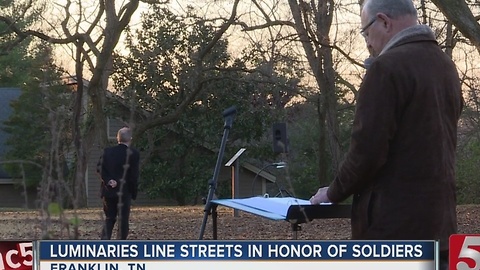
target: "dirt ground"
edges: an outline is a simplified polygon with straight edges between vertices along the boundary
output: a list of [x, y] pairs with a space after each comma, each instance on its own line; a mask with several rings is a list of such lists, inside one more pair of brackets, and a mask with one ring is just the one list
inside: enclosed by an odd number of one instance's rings
[[[199, 239], [200, 232], [204, 217], [204, 206], [191, 206], [187, 207], [136, 207], [132, 208], [129, 239], [154, 240], [194, 240]], [[218, 207], [218, 239], [222, 240], [235, 239], [255, 240], [292, 239], [294, 235], [290, 224], [286, 221], [273, 221], [241, 211], [238, 217], [234, 217], [232, 209], [225, 207]], [[1, 218], [0, 239], [9, 240], [27, 240], [42, 239], [42, 227], [48, 227], [51, 239], [66, 239], [73, 238], [73, 229], [66, 226], [62, 226], [59, 217], [52, 217], [51, 222], [45, 222], [38, 211], [0, 211]], [[316, 219], [311, 222], [302, 224], [301, 229], [297, 234], [297, 239], [313, 240], [350, 239], [350, 226], [349, 219]], [[103, 214], [101, 209], [83, 209], [76, 212], [80, 222], [78, 239], [89, 239], [94, 240], [99, 238]], [[480, 233], [480, 205], [463, 205], [458, 207], [458, 223], [459, 233]], [[205, 229], [203, 239], [212, 239], [212, 218], [209, 214]], [[66, 221], [72, 218], [76, 215], [70, 211], [65, 214]]]

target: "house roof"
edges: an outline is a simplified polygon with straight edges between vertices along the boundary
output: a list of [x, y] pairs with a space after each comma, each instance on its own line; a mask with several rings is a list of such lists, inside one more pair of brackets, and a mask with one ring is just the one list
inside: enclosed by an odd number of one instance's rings
[[[4, 123], [10, 116], [13, 111], [12, 107], [10, 105], [11, 101], [18, 99], [21, 93], [21, 88], [10, 88], [0, 87], [0, 160], [4, 160], [4, 156], [8, 149], [6, 145], [7, 137], [8, 139], [9, 134], [3, 131]], [[3, 166], [0, 166], [0, 179], [10, 178], [10, 176], [4, 171]]]
[[276, 181], [276, 176], [265, 170], [265, 167], [262, 169], [250, 163], [246, 162], [241, 165], [246, 169], [249, 170], [259, 176], [271, 182], [275, 183]]

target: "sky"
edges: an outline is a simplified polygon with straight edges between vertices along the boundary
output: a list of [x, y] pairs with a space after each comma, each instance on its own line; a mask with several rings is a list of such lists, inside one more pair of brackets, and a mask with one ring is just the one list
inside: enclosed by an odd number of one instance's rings
[[[337, 44], [352, 57], [360, 62], [368, 56], [363, 38], [358, 33], [360, 22], [358, 1], [354, 0], [338, 1], [337, 11], [334, 23], [340, 26], [336, 29], [332, 28], [331, 39], [339, 40]], [[193, 5], [200, 10], [200, 15], [212, 18], [217, 18], [224, 14], [229, 14], [232, 7], [232, 0], [198, 0], [192, 1], [172, 0], [170, 3], [170, 8], [179, 13], [185, 13], [187, 9], [187, 5]], [[275, 34], [267, 31], [247, 32], [242, 32], [238, 26], [232, 28], [228, 34], [230, 52], [237, 54], [243, 49], [248, 42], [258, 42], [268, 40], [270, 36]], [[457, 60], [457, 66], [463, 72], [477, 73], [480, 66], [480, 62], [472, 60], [472, 57], [478, 55], [474, 49], [466, 47], [462, 50], [456, 50], [454, 55]], [[291, 17], [287, 1], [279, 1], [280, 4], [275, 4], [276, 0], [263, 0], [259, 1], [267, 12], [274, 15], [276, 19], [291, 20]], [[242, 21], [249, 21], [253, 23], [263, 23], [263, 19], [258, 9], [251, 5], [251, 1], [247, 0], [242, 0], [239, 8], [238, 15]], [[63, 47], [57, 50], [58, 58], [58, 64], [64, 67], [73, 74], [74, 72], [74, 63], [71, 57], [73, 51], [71, 48]], [[132, 21], [130, 25], [134, 28], [140, 25], [140, 17], [143, 12], [147, 11], [147, 5], [142, 3], [139, 8], [132, 17]], [[94, 12], [97, 7], [97, 1], [93, 1], [89, 6], [89, 0], [81, 0], [82, 7], [85, 8], [84, 17]], [[338, 72], [348, 74], [353, 65], [347, 63], [336, 67]], [[57, 17], [63, 12], [58, 5], [52, 5], [52, 11], [50, 19]], [[117, 8], [119, 8], [121, 3], [125, 3], [127, 0], [117, 1]], [[122, 44], [117, 45], [117, 50], [121, 50]], [[303, 48], [299, 47], [297, 52], [302, 53]], [[353, 72], [357, 74], [359, 70], [357, 66]], [[351, 46], [348, 44], [355, 44]]]

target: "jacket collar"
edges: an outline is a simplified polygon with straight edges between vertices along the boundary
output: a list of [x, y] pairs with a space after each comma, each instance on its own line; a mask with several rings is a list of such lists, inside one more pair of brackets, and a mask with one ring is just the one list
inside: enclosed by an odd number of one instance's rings
[[432, 41], [436, 42], [434, 34], [430, 27], [426, 25], [416, 25], [405, 29], [401, 31], [391, 38], [389, 42], [385, 46], [379, 55], [383, 54], [387, 51], [397, 46], [403, 45], [403, 44], [416, 41]]

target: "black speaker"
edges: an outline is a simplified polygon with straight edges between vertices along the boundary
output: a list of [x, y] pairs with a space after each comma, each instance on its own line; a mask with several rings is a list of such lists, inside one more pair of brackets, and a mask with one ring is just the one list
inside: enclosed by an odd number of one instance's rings
[[288, 141], [286, 127], [286, 123], [274, 123], [272, 128], [273, 134], [273, 152], [276, 153], [288, 153]]

